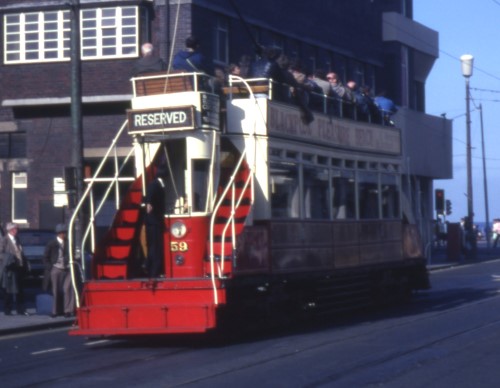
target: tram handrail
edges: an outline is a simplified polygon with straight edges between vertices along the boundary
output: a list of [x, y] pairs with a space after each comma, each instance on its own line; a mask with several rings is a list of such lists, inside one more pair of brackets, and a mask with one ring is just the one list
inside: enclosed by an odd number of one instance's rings
[[[233, 180], [232, 186], [231, 209], [231, 214], [224, 227], [221, 237], [222, 242], [226, 241], [225, 240], [225, 236], [227, 231], [230, 225], [233, 229], [232, 234], [232, 244], [233, 252], [236, 247], [235, 242], [235, 232], [234, 217], [236, 209], [240, 206], [244, 196], [246, 190], [251, 181], [253, 174], [249, 174], [249, 176], [245, 182], [243, 187], [237, 200], [235, 196], [236, 188]], [[224, 268], [224, 256], [225, 244], [223, 243], [221, 253], [221, 264], [219, 268], [220, 273], [218, 274], [221, 276], [223, 272]]]
[[[210, 263], [212, 281], [214, 286], [214, 291], [216, 291], [215, 278], [215, 273], [214, 242], [214, 228], [215, 220], [217, 213], [223, 202], [228, 192], [234, 185], [237, 173], [246, 157], [246, 150], [242, 152], [242, 153], [239, 159], [227, 184], [215, 205], [212, 214], [210, 221], [210, 233], [209, 237], [210, 245], [210, 257], [209, 255]], [[235, 209], [232, 205], [230, 216], [226, 224], [233, 221]], [[224, 262], [224, 257], [225, 256], [221, 255], [221, 262]], [[222, 238], [222, 247], [224, 247], [224, 241]], [[219, 275], [221, 275], [221, 270], [219, 267]], [[217, 294], [215, 294], [216, 298], [216, 305], [217, 303]], [[249, 176], [251, 179], [253, 172]], [[234, 234], [233, 239], [234, 241]]]
[[[231, 212], [230, 216], [226, 222], [221, 238], [221, 258], [220, 258], [222, 265], [218, 267], [219, 273], [219, 277], [222, 277], [224, 264], [225, 233], [230, 224], [232, 224], [234, 229], [234, 218], [235, 210], [240, 204], [243, 198], [245, 192], [249, 184], [253, 181], [254, 171], [254, 166], [249, 166], [250, 172], [243, 189], [240, 193], [240, 195], [235, 207], [234, 199], [235, 187], [234, 183], [238, 172], [245, 159], [247, 154], [246, 148], [242, 153], [224, 190], [216, 204], [213, 210], [210, 222], [209, 236], [210, 248], [210, 262], [211, 280], [214, 293], [214, 303], [218, 305], [218, 296], [215, 278], [214, 238], [214, 227], [216, 215], [227, 193], [231, 187], [233, 188]], [[234, 80], [243, 83], [247, 89], [251, 98], [256, 102], [257, 101], [253, 92], [248, 82], [243, 78], [235, 76], [229, 76], [230, 86]], [[235, 240], [235, 234], [233, 229], [232, 238], [233, 253], [236, 247]], [[251, 186], [251, 205], [253, 204], [254, 198], [253, 183]], [[256, 147], [255, 142], [253, 147]]]
[[[93, 209], [93, 199], [91, 195], [93, 187], [96, 182], [103, 182], [98, 177], [103, 169], [106, 162], [114, 150], [115, 168], [117, 164], [116, 146], [128, 123], [126, 119], [113, 139], [110, 146], [106, 152], [95, 172], [93, 177], [89, 179], [86, 189], [74, 210], [69, 222], [68, 229], [68, 245], [73, 248], [74, 230], [76, 220], [85, 201], [89, 198]], [[80, 301], [75, 272], [75, 265], [80, 265], [75, 259], [74, 254], [74, 249], [69, 249], [69, 256], [70, 271], [73, 288], [75, 295], [76, 308], [80, 307]], [[95, 240], [94, 231], [91, 233], [89, 229], [93, 229], [96, 213], [92, 213], [91, 218], [92, 222], [90, 222], [84, 235], [81, 242], [80, 250], [81, 267], [85, 273], [85, 248], [86, 239], [90, 235], [93, 240]], [[106, 192], [106, 196], [101, 201], [101, 203], [98, 207], [98, 212], [102, 207], [105, 200], [111, 191], [113, 184], [123, 180], [123, 178], [118, 178], [119, 173], [130, 157], [133, 151], [133, 146], [132, 149], [126, 157], [119, 170], [115, 172], [115, 176], [110, 179], [110, 184]], [[95, 241], [92, 241], [90, 246], [95, 247]]]

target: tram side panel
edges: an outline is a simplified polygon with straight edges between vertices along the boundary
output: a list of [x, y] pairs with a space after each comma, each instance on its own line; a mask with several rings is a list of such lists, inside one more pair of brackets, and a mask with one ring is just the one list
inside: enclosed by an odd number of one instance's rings
[[[415, 230], [404, 226], [401, 219], [389, 220], [342, 221], [274, 220], [271, 215], [271, 204], [269, 188], [269, 146], [271, 129], [267, 127], [268, 99], [260, 98], [255, 101], [247, 99], [232, 100], [228, 106], [228, 134], [241, 135], [239, 149], [253, 146], [252, 139], [256, 139], [257, 145], [254, 153], [249, 152], [250, 163], [255, 163], [256, 195], [253, 214], [254, 224], [246, 228], [239, 240], [235, 274], [255, 273], [268, 271], [274, 274], [308, 273], [322, 271], [353, 270], [357, 268], [361, 270], [372, 267], [385, 268], [412, 266], [418, 267], [420, 273], [424, 262], [423, 257], [417, 248], [418, 242], [410, 243]], [[398, 146], [397, 142], [387, 146], [397, 153]], [[273, 139], [273, 147], [279, 146], [280, 139]], [[417, 264], [410, 263], [409, 258], [417, 260]], [[413, 230], [412, 235], [408, 235], [407, 230]]]

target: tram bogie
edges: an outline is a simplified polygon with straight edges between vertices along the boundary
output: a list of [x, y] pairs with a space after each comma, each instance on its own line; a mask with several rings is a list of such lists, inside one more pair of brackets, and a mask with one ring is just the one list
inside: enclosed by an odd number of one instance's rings
[[[301, 315], [309, 311], [331, 312], [370, 303], [386, 289], [404, 293], [429, 286], [425, 262], [419, 245], [416, 226], [403, 222], [404, 202], [401, 192], [401, 165], [400, 133], [397, 128], [358, 122], [316, 113], [314, 123], [302, 124], [299, 106], [272, 99], [273, 81], [232, 79], [224, 94], [215, 94], [211, 78], [197, 73], [147, 75], [132, 79], [134, 95], [126, 124], [121, 130], [130, 136], [136, 169], [134, 176], [124, 180], [110, 179], [110, 189], [99, 191], [121, 193], [109, 230], [102, 236], [95, 236], [95, 221], [103, 205], [85, 205], [93, 212], [81, 247], [92, 251], [91, 265], [79, 296], [77, 314], [78, 326], [71, 333], [77, 335], [129, 335], [203, 332], [219, 328], [221, 316], [232, 317], [242, 314], [247, 318], [295, 314]], [[169, 167], [165, 188], [164, 242], [163, 273], [158, 277], [150, 277], [144, 268], [147, 252], [143, 231], [145, 189], [160, 165]], [[89, 197], [93, 201], [92, 190], [102, 182], [97, 176], [87, 181]]]

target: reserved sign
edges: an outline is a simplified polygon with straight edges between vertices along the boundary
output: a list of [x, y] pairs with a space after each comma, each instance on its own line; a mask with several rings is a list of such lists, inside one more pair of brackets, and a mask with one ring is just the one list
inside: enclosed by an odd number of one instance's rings
[[153, 132], [173, 130], [185, 130], [194, 129], [194, 107], [192, 106], [168, 108], [149, 110], [130, 110], [127, 112], [129, 133], [146, 132]]

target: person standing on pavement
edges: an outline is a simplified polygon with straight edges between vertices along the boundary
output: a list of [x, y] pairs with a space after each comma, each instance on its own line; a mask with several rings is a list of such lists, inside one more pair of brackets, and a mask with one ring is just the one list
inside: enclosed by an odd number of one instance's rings
[[44, 260], [46, 268], [46, 273], [50, 273], [50, 277], [53, 300], [52, 312], [51, 316], [55, 317], [63, 312], [65, 317], [70, 317], [74, 315], [75, 300], [71, 282], [71, 275], [69, 269], [68, 243], [66, 238], [67, 230], [66, 226], [59, 223], [56, 227], [56, 238], [50, 241], [45, 248]]
[[8, 316], [12, 315], [12, 311], [15, 303], [18, 315], [24, 315], [29, 316], [30, 314], [26, 311], [24, 303], [24, 282], [26, 274], [30, 271], [29, 263], [24, 254], [22, 246], [17, 236], [18, 228], [17, 224], [11, 222], [6, 224], [6, 235], [0, 238], [0, 287], [5, 291], [4, 314]]
[[497, 218], [493, 220], [493, 226], [492, 230], [493, 234], [492, 236], [493, 244], [493, 248], [496, 248], [498, 241], [500, 237], [500, 219]]

